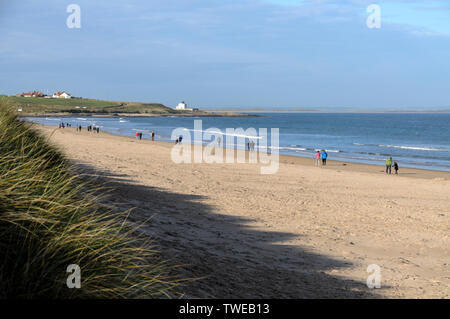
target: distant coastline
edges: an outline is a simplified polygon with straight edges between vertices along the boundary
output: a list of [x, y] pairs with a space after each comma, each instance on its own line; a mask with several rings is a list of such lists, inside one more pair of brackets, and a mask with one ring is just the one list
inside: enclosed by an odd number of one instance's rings
[[48, 98], [37, 96], [33, 96], [28, 94], [37, 94], [41, 92], [34, 92], [30, 93], [25, 93], [21, 96], [2, 96], [0, 100], [14, 109], [20, 117], [69, 117], [73, 116], [96, 117], [152, 117], [156, 116], [201, 117], [254, 117], [258, 115], [245, 114], [245, 112], [223, 111], [219, 112], [194, 109], [175, 109], [164, 105], [160, 103], [146, 102], [135, 102], [109, 101], [92, 99], [76, 98], [71, 97], [67, 98]]
[[290, 110], [258, 109], [205, 109], [205, 111], [210, 112], [214, 112], [219, 113], [223, 112], [246, 113], [326, 113], [360, 113], [371, 114], [369, 113], [378, 114], [387, 114], [391, 113], [396, 114], [412, 114], [416, 113], [421, 114], [435, 113], [442, 114], [449, 114], [450, 110], [413, 110]]
[[47, 117], [55, 117], [68, 118], [76, 116], [95, 118], [105, 118], [128, 117], [260, 117], [260, 115], [254, 114], [249, 114], [245, 112], [205, 112], [183, 113], [174, 113], [176, 114], [168, 113], [113, 113], [115, 114], [107, 113], [69, 113], [66, 112], [62, 113], [50, 113], [46, 114], [22, 113], [18, 115], [22, 118], [25, 117], [38, 117], [42, 118]]

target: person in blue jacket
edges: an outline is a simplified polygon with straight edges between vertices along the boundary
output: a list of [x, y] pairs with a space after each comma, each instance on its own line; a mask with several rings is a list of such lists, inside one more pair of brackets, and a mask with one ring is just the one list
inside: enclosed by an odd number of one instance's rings
[[324, 165], [325, 167], [327, 159], [328, 155], [326, 151], [324, 150], [322, 150], [321, 157], [322, 161], [322, 165]]

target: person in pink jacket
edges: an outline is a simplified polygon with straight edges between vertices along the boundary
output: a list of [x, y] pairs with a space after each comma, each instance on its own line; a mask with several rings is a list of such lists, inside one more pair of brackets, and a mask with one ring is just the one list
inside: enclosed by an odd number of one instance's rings
[[321, 155], [320, 151], [317, 151], [315, 155], [316, 166], [320, 166]]

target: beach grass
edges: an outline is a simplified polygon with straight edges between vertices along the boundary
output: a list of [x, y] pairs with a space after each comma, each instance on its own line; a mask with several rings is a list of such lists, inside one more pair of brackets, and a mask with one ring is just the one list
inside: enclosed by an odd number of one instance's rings
[[[72, 166], [60, 151], [48, 143], [46, 139], [31, 128], [31, 124], [20, 121], [8, 105], [3, 100], [0, 104], [0, 298], [83, 298], [148, 298], [168, 296], [169, 292], [177, 283], [167, 276], [170, 267], [158, 258], [158, 253], [148, 238], [140, 233], [139, 229], [127, 222], [127, 214], [114, 212], [99, 204], [99, 194], [103, 192], [95, 183], [75, 174]], [[67, 282], [69, 265], [78, 265], [81, 270], [81, 289], [68, 289]]]

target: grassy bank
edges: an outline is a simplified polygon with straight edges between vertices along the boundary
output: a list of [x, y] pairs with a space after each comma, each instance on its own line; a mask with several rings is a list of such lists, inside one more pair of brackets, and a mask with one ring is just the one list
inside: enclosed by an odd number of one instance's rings
[[158, 103], [124, 102], [96, 100], [94, 99], [58, 99], [30, 97], [30, 98], [10, 96], [0, 96], [0, 103], [9, 104], [12, 109], [16, 111], [20, 109], [19, 116], [72, 116], [76, 115], [83, 116], [177, 116], [226, 117], [245, 117], [250, 115], [240, 113], [226, 112], [188, 111], [176, 110]]
[[[166, 264], [158, 260], [156, 252], [149, 241], [127, 223], [125, 214], [114, 213], [98, 204], [97, 195], [100, 191], [93, 183], [71, 173], [71, 167], [67, 160], [58, 150], [51, 146], [25, 123], [17, 120], [10, 107], [0, 102], [0, 298], [146, 298], [163, 296], [174, 285], [165, 276], [167, 269]], [[68, 277], [67, 268], [71, 264], [79, 265], [81, 269], [81, 289], [68, 289], [66, 282]]]
[[107, 101], [91, 99], [58, 99], [30, 97], [30, 98], [10, 96], [12, 97], [2, 97], [1, 99], [6, 103], [13, 106], [16, 109], [22, 108], [21, 115], [40, 115], [56, 113], [62, 113], [77, 114], [81, 113], [94, 114], [112, 114], [116, 113], [151, 114], [176, 114], [177, 111], [158, 103], [121, 102], [113, 101]]

